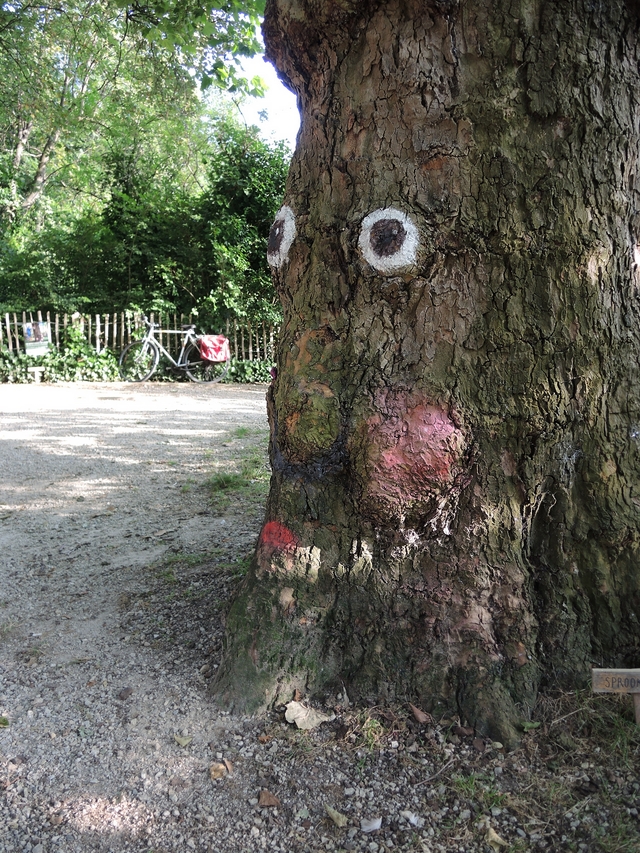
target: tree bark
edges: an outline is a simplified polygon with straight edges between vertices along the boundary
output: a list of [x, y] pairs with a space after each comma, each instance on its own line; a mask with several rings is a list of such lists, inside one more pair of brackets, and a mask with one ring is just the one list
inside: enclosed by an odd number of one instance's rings
[[229, 614], [225, 656], [215, 688], [222, 700], [250, 709], [287, 697], [293, 688], [331, 694], [345, 687], [350, 698], [411, 700], [434, 712], [458, 713], [480, 732], [515, 741], [542, 685], [582, 686], [591, 665], [639, 665], [640, 378], [638, 374], [640, 258], [638, 16], [631, 2], [588, 0], [372, 0], [365, 2], [270, 0], [263, 25], [268, 53], [298, 97], [303, 120], [282, 209], [272, 230], [268, 254], [284, 309], [277, 377], [268, 394], [273, 475], [265, 523], [250, 573]]
[[29, 190], [21, 202], [21, 209], [25, 211], [31, 208], [38, 200], [42, 195], [47, 177], [47, 171], [50, 160], [54, 153], [55, 149], [60, 137], [60, 130], [55, 129], [47, 138], [39, 156], [35, 174]]

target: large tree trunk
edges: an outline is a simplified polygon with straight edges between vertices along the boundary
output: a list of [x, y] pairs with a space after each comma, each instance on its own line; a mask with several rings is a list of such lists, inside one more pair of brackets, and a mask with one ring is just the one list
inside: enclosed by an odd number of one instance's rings
[[350, 697], [411, 699], [434, 711], [457, 711], [481, 732], [516, 738], [518, 721], [527, 718], [541, 684], [583, 684], [591, 664], [638, 665], [640, 660], [639, 589], [640, 448], [638, 147], [640, 143], [638, 12], [623, 0], [368, 0], [270, 0], [264, 26], [268, 52], [299, 97], [303, 123], [282, 209], [272, 231], [269, 255], [285, 312], [277, 379], [269, 392], [273, 476], [267, 516], [250, 574], [228, 617], [226, 655], [215, 687], [223, 699], [251, 709], [288, 695], [294, 685], [312, 692], [346, 690]]

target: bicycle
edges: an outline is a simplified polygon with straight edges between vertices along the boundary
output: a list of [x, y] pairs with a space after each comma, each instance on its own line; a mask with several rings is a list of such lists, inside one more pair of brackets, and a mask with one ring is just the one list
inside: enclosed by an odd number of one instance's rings
[[195, 325], [184, 326], [181, 330], [162, 330], [166, 333], [183, 335], [182, 347], [176, 361], [155, 337], [155, 331], [158, 325], [143, 317], [143, 321], [147, 329], [143, 337], [128, 344], [122, 352], [119, 361], [120, 375], [124, 381], [135, 382], [142, 382], [151, 378], [157, 370], [161, 355], [169, 361], [173, 368], [184, 373], [193, 382], [219, 382], [227, 375], [230, 364], [228, 341], [221, 336], [217, 338], [223, 342], [224, 361], [214, 361], [206, 359], [201, 355], [200, 343], [204, 337], [195, 334]]

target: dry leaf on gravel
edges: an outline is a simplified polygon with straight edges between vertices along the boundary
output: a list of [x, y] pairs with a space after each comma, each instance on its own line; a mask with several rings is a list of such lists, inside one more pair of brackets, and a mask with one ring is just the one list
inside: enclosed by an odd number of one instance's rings
[[433, 722], [432, 716], [413, 705], [414, 704], [409, 703], [409, 706], [415, 718], [419, 723], [424, 724], [428, 723]]
[[223, 758], [223, 762], [227, 770], [230, 775], [233, 773], [233, 765], [231, 761], [225, 758], [224, 760]]
[[327, 715], [306, 706], [299, 702], [293, 701], [286, 705], [285, 719], [290, 723], [295, 723], [298, 728], [304, 730], [310, 730], [320, 725], [321, 723], [335, 719], [335, 715]]
[[464, 726], [454, 726], [452, 730], [454, 734], [455, 734], [461, 737], [468, 737], [474, 735], [474, 730], [472, 727]]
[[259, 796], [258, 805], [262, 807], [277, 807], [281, 805], [280, 801], [277, 796], [276, 796], [266, 789], [261, 789]]
[[181, 736], [174, 733], [174, 739], [181, 747], [185, 747], [189, 745], [192, 741], [194, 737], [188, 736]]
[[475, 738], [473, 741], [473, 747], [477, 752], [482, 753], [485, 751], [485, 745], [484, 741], [480, 738]]
[[488, 825], [486, 831], [485, 841], [492, 849], [496, 853], [500, 850], [501, 847], [508, 847], [510, 844], [500, 837], [490, 825]]
[[348, 822], [347, 816], [334, 809], [330, 805], [325, 804], [325, 808], [328, 815], [337, 827], [342, 828], [346, 826]]
[[216, 780], [222, 778], [226, 776], [228, 771], [226, 766], [222, 763], [215, 763], [210, 766], [209, 771], [210, 777], [212, 780]]

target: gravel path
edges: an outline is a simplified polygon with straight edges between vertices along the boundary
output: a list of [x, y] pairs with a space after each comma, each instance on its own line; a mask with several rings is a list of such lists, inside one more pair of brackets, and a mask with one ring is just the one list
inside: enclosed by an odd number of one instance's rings
[[[433, 853], [553, 850], [623, 853], [636, 849], [640, 788], [633, 765], [639, 751], [631, 723], [625, 741], [584, 740], [584, 717], [591, 726], [595, 709], [562, 704], [547, 707], [548, 728], [525, 736], [522, 748], [507, 756], [500, 744], [482, 741], [457, 720], [433, 720], [407, 704], [394, 708], [350, 708], [346, 694], [325, 697], [324, 711], [335, 718], [306, 733], [285, 722], [283, 707], [257, 719], [232, 716], [217, 709], [206, 688], [220, 661], [225, 610], [246, 566], [261, 525], [265, 483], [267, 430], [264, 387], [173, 385], [0, 385], [0, 853], [173, 853], [194, 850], [221, 853], [406, 850]], [[612, 705], [606, 730], [621, 732], [618, 706]], [[602, 848], [594, 839], [609, 837], [614, 826], [620, 843]], [[226, 493], [220, 474], [236, 475]]]

